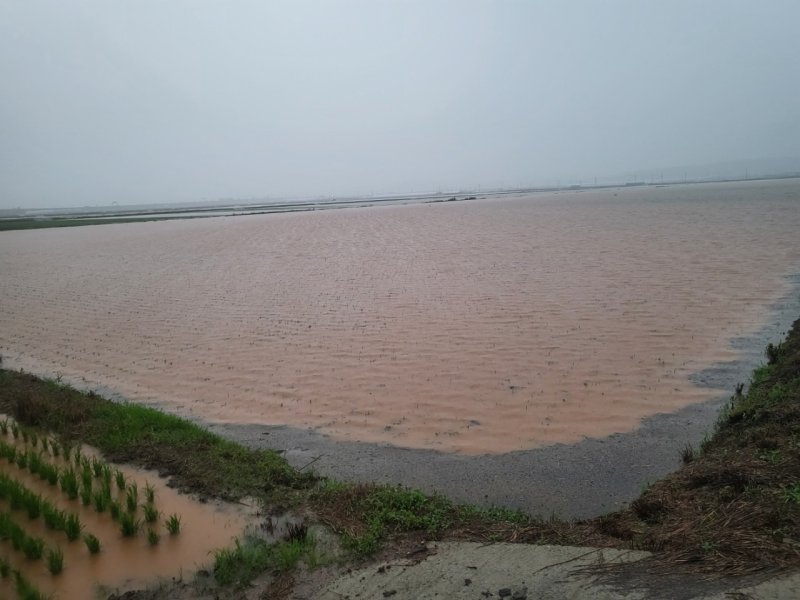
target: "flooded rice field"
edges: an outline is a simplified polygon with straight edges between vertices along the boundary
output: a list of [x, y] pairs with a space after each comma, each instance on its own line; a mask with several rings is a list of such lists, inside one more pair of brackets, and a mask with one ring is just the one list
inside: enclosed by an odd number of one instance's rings
[[7, 365], [113, 390], [125, 397], [211, 422], [281, 424], [313, 428], [334, 438], [471, 454], [500, 453], [632, 430], [644, 417], [703, 401], [718, 392], [691, 384], [690, 373], [735, 356], [729, 340], [755, 331], [770, 318], [769, 305], [787, 292], [786, 276], [800, 271], [800, 180], [615, 189], [526, 195], [446, 203], [0, 233], [0, 349]]
[[[12, 541], [5, 541], [3, 559], [48, 598], [56, 592], [58, 598], [93, 598], [98, 587], [107, 593], [122, 592], [166, 580], [179, 580], [213, 564], [215, 551], [232, 545], [236, 537], [242, 536], [256, 509], [246, 503], [235, 505], [196, 500], [167, 486], [167, 482], [156, 473], [124, 465], [108, 465], [94, 449], [87, 446], [54, 450], [59, 445], [53, 438], [25, 439], [6, 426], [0, 436], [0, 446], [17, 452], [16, 464], [6, 456], [0, 457], [0, 480], [22, 486], [24, 493], [37, 495], [43, 503], [36, 516], [30, 516], [28, 498], [14, 501], [7, 491], [0, 500], [0, 511], [30, 537], [44, 541], [46, 550], [39, 559], [33, 559], [21, 551], [12, 551]], [[68, 529], [48, 517], [44, 503], [56, 511], [78, 516], [80, 534], [72, 540], [65, 533]], [[34, 462], [19, 456], [35, 455], [59, 473], [59, 483], [48, 482], [42, 474], [35, 474]], [[2, 577], [0, 581], [0, 598], [14, 597], [15, 577]], [[47, 553], [55, 549], [62, 554], [63, 572], [51, 573]], [[80, 494], [71, 499], [64, 479], [67, 473], [75, 473]], [[135, 531], [122, 534], [123, 513], [130, 515]], [[99, 551], [91, 552], [85, 538], [88, 534], [97, 538]], [[95, 464], [109, 468], [109, 476], [104, 485], [100, 471], [91, 471]], [[166, 522], [175, 517], [179, 523], [176, 531], [170, 530]], [[155, 514], [147, 518], [146, 506]], [[0, 415], [0, 421], [9, 422], [7, 417]], [[131, 505], [131, 490], [136, 493]]]

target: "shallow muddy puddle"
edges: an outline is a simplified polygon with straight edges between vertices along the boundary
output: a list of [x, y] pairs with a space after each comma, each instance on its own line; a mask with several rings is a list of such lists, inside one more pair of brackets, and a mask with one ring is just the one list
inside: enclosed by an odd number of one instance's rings
[[[112, 519], [108, 508], [99, 514], [91, 505], [83, 505], [80, 496], [73, 501], [57, 486], [53, 486], [29, 471], [0, 458], [0, 471], [51, 502], [57, 509], [78, 515], [82, 525], [82, 534], [92, 534], [99, 539], [102, 548], [98, 554], [91, 554], [81, 537], [70, 542], [65, 533], [47, 528], [42, 517], [30, 520], [24, 509], [11, 511], [14, 521], [29, 534], [45, 539], [47, 548], [60, 548], [63, 553], [64, 568], [60, 574], [54, 575], [49, 572], [46, 559], [30, 560], [22, 553], [14, 550], [8, 540], [0, 542], [3, 552], [10, 560], [13, 569], [17, 569], [42, 592], [63, 600], [94, 597], [99, 586], [105, 594], [154, 585], [160, 580], [189, 579], [201, 568], [211, 569], [214, 551], [231, 545], [235, 536], [240, 538], [255, 512], [255, 506], [198, 501], [169, 487], [156, 473], [121, 465], [111, 465], [123, 473], [128, 484], [136, 481], [139, 500], [136, 517], [141, 522], [139, 532], [131, 537], [123, 537], [119, 521]], [[146, 504], [145, 489], [148, 484], [155, 492], [154, 506], [160, 513], [158, 520], [151, 524], [145, 521], [142, 505]], [[0, 597], [15, 597], [13, 578], [0, 579]], [[0, 441], [30, 450], [31, 444], [14, 438], [10, 430], [6, 435], [0, 434]], [[173, 513], [180, 516], [180, 531], [172, 536], [164, 523]], [[113, 480], [112, 495], [125, 510], [126, 493], [120, 490]], [[66, 466], [63, 455], [55, 459], [48, 451], [46, 460], [62, 469]], [[156, 545], [151, 545], [146, 534], [152, 529], [161, 537]], [[93, 449], [83, 446], [80, 453], [88, 458], [99, 456]], [[9, 511], [9, 502], [0, 499], [0, 511]], [[95, 478], [95, 488], [99, 487], [101, 479]]]
[[671, 412], [723, 392], [693, 386], [688, 376], [704, 367], [735, 358], [730, 339], [755, 333], [769, 317], [771, 305], [790, 291], [785, 277], [800, 272], [800, 181], [779, 181], [599, 190], [480, 199], [475, 201], [214, 219], [7, 232], [0, 235], [0, 347], [8, 366], [48, 374], [207, 422], [281, 424], [314, 429], [338, 439], [474, 454], [506, 452], [628, 431], [654, 413]]

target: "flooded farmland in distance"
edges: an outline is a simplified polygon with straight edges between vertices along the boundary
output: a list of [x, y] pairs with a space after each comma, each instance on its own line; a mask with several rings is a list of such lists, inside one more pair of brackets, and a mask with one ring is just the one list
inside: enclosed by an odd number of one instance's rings
[[735, 355], [729, 340], [758, 330], [769, 318], [769, 306], [788, 291], [787, 276], [800, 272], [800, 180], [592, 190], [479, 199], [474, 201], [11, 232], [0, 233], [0, 348], [6, 365], [114, 390], [125, 397], [210, 422], [281, 424], [314, 428], [335, 438], [472, 454], [499, 453], [630, 431], [645, 417], [706, 400], [717, 392], [690, 383], [691, 373]]

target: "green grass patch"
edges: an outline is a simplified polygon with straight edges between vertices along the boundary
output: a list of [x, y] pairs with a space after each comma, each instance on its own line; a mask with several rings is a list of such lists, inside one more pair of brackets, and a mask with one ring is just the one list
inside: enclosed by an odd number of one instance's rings
[[218, 584], [225, 586], [232, 585], [238, 587], [246, 585], [257, 575], [268, 570], [278, 573], [288, 571], [295, 567], [300, 560], [314, 554], [315, 544], [313, 537], [307, 536], [303, 539], [284, 541], [272, 544], [259, 537], [248, 536], [242, 541], [237, 539], [233, 548], [222, 549], [215, 553], [214, 572], [214, 577]]
[[[67, 446], [81, 441], [100, 449], [108, 460], [136, 464], [171, 477], [178, 488], [233, 501], [249, 494], [263, 496], [278, 487], [304, 489], [313, 485], [315, 479], [312, 474], [296, 472], [278, 453], [267, 450], [252, 450], [224, 439], [180, 418], [134, 404], [111, 402], [92, 393], [82, 393], [58, 382], [42, 380], [27, 374], [0, 370], [0, 410], [12, 414], [21, 424], [55, 432]], [[65, 483], [71, 495], [78, 496], [78, 478], [73, 471]]]

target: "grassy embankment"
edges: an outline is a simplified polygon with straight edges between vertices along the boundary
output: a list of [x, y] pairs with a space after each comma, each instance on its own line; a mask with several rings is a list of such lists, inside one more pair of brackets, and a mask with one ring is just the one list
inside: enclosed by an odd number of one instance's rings
[[[387, 552], [406, 550], [421, 539], [461, 539], [605, 546], [655, 551], [652, 566], [725, 575], [745, 574], [776, 567], [800, 568], [800, 319], [783, 344], [768, 349], [769, 364], [756, 370], [748, 394], [737, 393], [721, 415], [715, 432], [698, 450], [687, 448], [683, 453], [685, 464], [680, 470], [648, 488], [628, 509], [592, 520], [571, 522], [538, 519], [505, 509], [486, 510], [456, 505], [446, 499], [399, 487], [341, 484], [292, 469], [280, 455], [270, 451], [252, 450], [220, 438], [187, 421], [148, 408], [111, 402], [94, 394], [78, 392], [66, 386], [21, 373], [0, 370], [0, 409], [27, 425], [56, 433], [65, 441], [88, 443], [100, 449], [108, 460], [136, 464], [169, 475], [177, 487], [206, 496], [232, 500], [246, 496], [258, 498], [269, 512], [291, 508], [333, 528], [353, 557], [368, 556], [383, 547]], [[252, 539], [217, 556], [215, 577], [220, 584], [236, 586], [263, 570], [286, 571], [302, 558], [314, 564], [313, 545], [305, 542], [301, 531], [274, 548]]]

